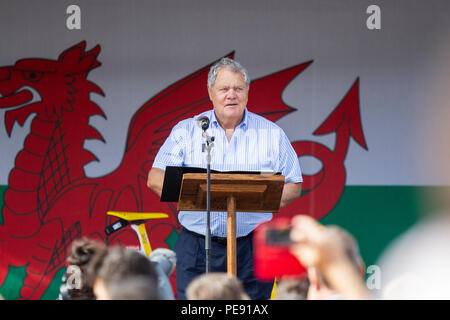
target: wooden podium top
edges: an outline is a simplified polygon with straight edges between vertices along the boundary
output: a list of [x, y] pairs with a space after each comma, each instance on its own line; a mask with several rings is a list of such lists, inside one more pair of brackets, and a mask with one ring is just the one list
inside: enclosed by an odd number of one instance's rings
[[[210, 201], [211, 211], [227, 211], [227, 199], [231, 194], [236, 200], [236, 211], [249, 212], [278, 212], [280, 204], [282, 191], [284, 186], [285, 177], [281, 175], [241, 174], [228, 174], [224, 173], [216, 174], [211, 173], [211, 197]], [[181, 190], [178, 203], [178, 210], [193, 211], [206, 211], [206, 173], [187, 173], [183, 175]]]

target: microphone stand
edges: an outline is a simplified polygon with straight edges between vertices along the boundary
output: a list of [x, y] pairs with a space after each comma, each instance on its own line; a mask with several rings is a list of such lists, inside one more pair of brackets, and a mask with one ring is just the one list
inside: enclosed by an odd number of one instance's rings
[[214, 137], [210, 137], [204, 129], [203, 136], [206, 140], [206, 144], [202, 144], [202, 152], [207, 152], [206, 158], [207, 164], [207, 182], [206, 205], [206, 209], [207, 213], [206, 226], [205, 244], [206, 264], [206, 273], [209, 273], [211, 270], [211, 263], [210, 265], [211, 257], [211, 239], [210, 216], [210, 174], [211, 154], [211, 150], [213, 146]]

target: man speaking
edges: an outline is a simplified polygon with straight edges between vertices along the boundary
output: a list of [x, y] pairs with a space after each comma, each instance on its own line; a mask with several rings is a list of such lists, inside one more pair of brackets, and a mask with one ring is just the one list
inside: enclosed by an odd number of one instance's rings
[[[265, 171], [280, 172], [286, 177], [280, 205], [285, 206], [300, 196], [302, 179], [298, 158], [283, 130], [272, 122], [247, 110], [247, 105], [250, 80], [247, 71], [237, 62], [228, 58], [223, 58], [211, 67], [208, 76], [208, 94], [214, 108], [193, 118], [183, 120], [174, 126], [169, 136], [161, 147], [149, 172], [147, 185], [160, 196], [164, 180], [164, 173], [166, 166], [185, 166], [206, 168], [206, 160], [202, 150], [202, 129], [197, 119], [207, 117], [209, 121], [209, 135], [215, 137], [214, 147], [211, 151], [211, 169], [221, 171]], [[182, 228], [174, 250], [177, 255], [176, 278], [177, 295], [181, 299], [186, 299], [185, 292], [186, 288], [193, 278], [205, 272], [205, 235], [206, 215], [199, 212], [180, 211], [178, 218]], [[272, 219], [272, 213], [237, 212], [236, 224], [237, 246], [237, 275], [251, 299], [269, 299], [273, 283], [258, 282], [253, 273], [253, 231], [259, 224]], [[227, 212], [211, 212], [211, 272], [226, 272], [227, 266]]]

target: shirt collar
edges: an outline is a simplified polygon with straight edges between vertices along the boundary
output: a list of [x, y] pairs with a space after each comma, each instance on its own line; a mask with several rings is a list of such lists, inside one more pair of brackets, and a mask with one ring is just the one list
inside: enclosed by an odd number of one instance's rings
[[[243, 118], [241, 122], [237, 127], [239, 127], [243, 129], [247, 129], [248, 127], [248, 113], [247, 108], [245, 108]], [[210, 115], [211, 122], [216, 128], [220, 125], [219, 124], [215, 115], [214, 109], [212, 109]]]

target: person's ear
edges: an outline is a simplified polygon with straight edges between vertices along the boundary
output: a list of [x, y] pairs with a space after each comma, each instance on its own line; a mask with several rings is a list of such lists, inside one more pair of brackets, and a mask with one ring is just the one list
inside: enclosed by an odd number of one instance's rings
[[209, 86], [207, 86], [208, 93], [210, 101], [212, 101], [212, 89], [209, 88]]

